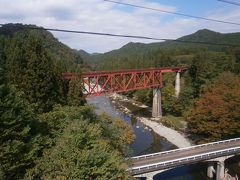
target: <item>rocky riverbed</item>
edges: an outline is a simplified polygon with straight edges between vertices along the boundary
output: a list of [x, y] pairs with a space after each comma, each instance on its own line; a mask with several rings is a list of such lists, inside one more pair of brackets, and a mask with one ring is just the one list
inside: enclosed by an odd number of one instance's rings
[[141, 122], [150, 128], [156, 133], [161, 136], [165, 138], [170, 142], [180, 148], [185, 147], [191, 146], [192, 144], [185, 134], [182, 133], [170, 128], [165, 126], [162, 124], [160, 119], [156, 119], [149, 117], [142, 117], [136, 114], [133, 114], [133, 113], [129, 107], [125, 107], [121, 102], [125, 102], [125, 106], [126, 104], [126, 102], [134, 106], [144, 109], [146, 109], [146, 111], [149, 111], [150, 108], [147, 106], [136, 102], [130, 99], [125, 96], [114, 93], [115, 94], [110, 95], [110, 99], [111, 99], [113, 103], [117, 103], [119, 108], [125, 113], [136, 116], [136, 119], [140, 120]]

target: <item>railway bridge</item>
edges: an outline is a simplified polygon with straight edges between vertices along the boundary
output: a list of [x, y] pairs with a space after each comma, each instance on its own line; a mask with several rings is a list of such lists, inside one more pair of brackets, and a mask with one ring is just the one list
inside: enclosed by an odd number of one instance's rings
[[[240, 153], [240, 138], [232, 139], [210, 143], [182, 148], [177, 149], [173, 150], [150, 154], [132, 157], [128, 159], [131, 165], [128, 170], [133, 176], [138, 177], [147, 177], [147, 179], [153, 179], [154, 175], [167, 170], [181, 166], [189, 164], [196, 163], [204, 161], [208, 161], [209, 163], [207, 174], [209, 178], [213, 178], [215, 172], [216, 174], [216, 179], [219, 180], [227, 179], [227, 174], [225, 170], [224, 163], [225, 160], [235, 155]], [[217, 165], [217, 170], [214, 169], [214, 163], [218, 164]]]
[[[163, 77], [165, 73], [176, 73], [175, 88], [176, 97], [178, 97], [180, 90], [180, 75], [186, 71], [188, 67], [164, 67], [162, 68], [136, 69], [113, 71], [99, 71], [76, 73], [68, 72], [64, 73], [64, 79], [69, 80], [73, 78], [78, 78], [81, 85], [83, 94], [87, 96], [98, 96], [103, 94], [123, 92], [134, 90], [149, 88], [153, 88], [153, 99], [152, 116], [158, 118], [162, 118], [161, 97], [161, 88], [163, 88]], [[131, 167], [128, 170], [136, 177], [144, 176], [152, 179], [155, 174], [180, 166], [193, 163], [197, 163], [203, 161], [209, 161], [209, 165], [207, 174], [211, 179], [216, 172], [216, 179], [221, 180], [225, 178], [227, 173], [225, 172], [224, 161], [228, 158], [240, 153], [240, 138], [236, 138], [228, 140], [210, 143], [167, 151], [139, 156], [132, 157], [128, 159], [131, 163]], [[214, 163], [217, 163], [217, 170], [214, 169]]]
[[165, 73], [176, 73], [175, 87], [176, 97], [178, 97], [180, 90], [180, 74], [185, 72], [187, 69], [187, 67], [167, 67], [157, 68], [139, 69], [135, 69], [112, 71], [96, 71], [90, 72], [76, 73], [68, 72], [64, 73], [64, 79], [79, 78], [81, 85], [83, 94], [90, 96], [98, 96], [103, 94], [112, 93], [125, 92], [133, 90], [144, 89], [149, 88], [153, 88], [153, 99], [152, 116], [156, 118], [162, 118], [161, 97], [161, 89], [163, 86], [163, 77]]

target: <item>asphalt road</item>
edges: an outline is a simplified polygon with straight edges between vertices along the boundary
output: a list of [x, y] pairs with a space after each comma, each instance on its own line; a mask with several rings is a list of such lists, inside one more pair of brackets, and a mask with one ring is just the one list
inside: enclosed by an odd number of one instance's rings
[[155, 156], [153, 157], [149, 157], [145, 159], [133, 159], [131, 160], [132, 168], [142, 166], [158, 163], [162, 162], [169, 161], [177, 159], [186, 157], [191, 156], [207, 153], [210, 153], [215, 151], [222, 150], [230, 148], [239, 147], [240, 149], [240, 140], [233, 142], [226, 142], [221, 144], [217, 144], [209, 146], [200, 147], [193, 149], [189, 149], [176, 152], [172, 152], [168, 154], [164, 154]]

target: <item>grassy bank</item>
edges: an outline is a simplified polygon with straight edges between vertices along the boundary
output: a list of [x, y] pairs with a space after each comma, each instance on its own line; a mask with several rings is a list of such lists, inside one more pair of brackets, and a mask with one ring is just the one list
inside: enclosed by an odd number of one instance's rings
[[174, 129], [180, 131], [184, 131], [186, 127], [186, 122], [183, 117], [178, 117], [170, 115], [165, 115], [167, 116], [163, 116], [161, 120], [161, 123], [166, 126]]

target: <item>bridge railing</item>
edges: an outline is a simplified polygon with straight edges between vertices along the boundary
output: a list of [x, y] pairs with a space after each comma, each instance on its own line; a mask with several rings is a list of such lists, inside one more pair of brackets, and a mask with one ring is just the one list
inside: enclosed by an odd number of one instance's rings
[[180, 148], [172, 150], [166, 151], [155, 153], [144, 155], [136, 156], [128, 158], [128, 159], [133, 160], [144, 159], [153, 157], [158, 156], [165, 155], [171, 153], [179, 152], [185, 150], [189, 150], [197, 148], [203, 148], [201, 147], [211, 146], [219, 144], [229, 143], [233, 142], [240, 141], [240, 138], [235, 138], [233, 139], [223, 140], [221, 141], [213, 142], [199, 145], [191, 146], [183, 148]]
[[141, 174], [142, 172], [146, 172], [155, 169], [153, 170], [165, 169], [189, 163], [192, 163], [198, 161], [211, 159], [222, 156], [227, 155], [231, 155], [236, 154], [240, 152], [240, 147], [235, 147], [226, 149], [222, 150], [219, 150], [207, 153], [197, 154], [199, 155], [189, 156], [185, 157], [167, 161], [145, 165], [131, 168], [130, 168], [127, 170], [133, 173], [131, 174]]

